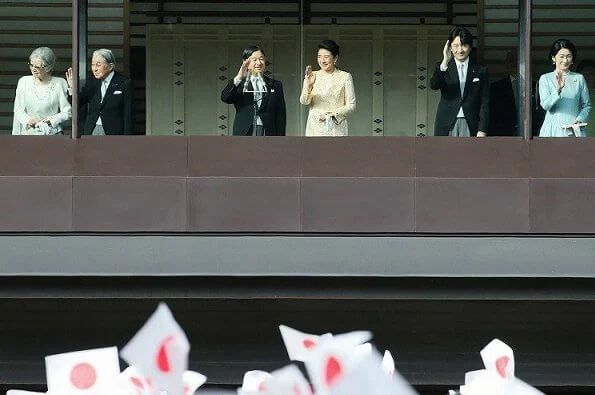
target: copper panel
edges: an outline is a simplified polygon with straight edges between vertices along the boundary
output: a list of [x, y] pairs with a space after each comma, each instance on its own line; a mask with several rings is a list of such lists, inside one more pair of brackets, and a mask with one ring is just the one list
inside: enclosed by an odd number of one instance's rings
[[538, 233], [595, 233], [595, 179], [532, 179], [530, 191], [531, 201], [531, 231]]
[[254, 178], [250, 177], [236, 178], [188, 178], [188, 231], [260, 232], [296, 232], [300, 230], [300, 223], [299, 178]]
[[75, 167], [76, 175], [87, 176], [175, 176], [182, 177], [186, 176], [187, 160], [187, 140], [181, 137], [159, 136], [87, 136], [76, 141]]
[[295, 137], [212, 136], [208, 137], [197, 136], [188, 138], [188, 177], [211, 176], [252, 177], [295, 177], [301, 175], [300, 147], [302, 139]]
[[302, 208], [302, 231], [307, 232], [414, 232], [414, 178], [323, 178], [303, 178], [301, 182]]
[[446, 137], [431, 137], [429, 138], [416, 138], [415, 143], [415, 154], [416, 176], [421, 177], [434, 177], [475, 178], [479, 177], [500, 178], [528, 178], [528, 147], [525, 141], [517, 137], [462, 138]]
[[186, 183], [184, 177], [73, 177], [73, 223], [75, 231], [186, 231]]
[[8, 176], [72, 176], [74, 159], [74, 145], [72, 140], [65, 136], [0, 136], [0, 174]]
[[0, 199], [2, 203], [0, 207], [0, 231], [72, 231], [72, 177], [62, 177], [46, 176], [44, 177], [0, 177]]
[[542, 177], [551, 178], [595, 178], [595, 138], [537, 138], [531, 141], [530, 148], [530, 165], [531, 177], [538, 178]]
[[449, 233], [462, 232], [511, 233], [525, 233], [529, 231], [529, 179], [457, 179], [417, 178], [416, 183], [416, 197], [415, 204], [416, 232], [445, 232]]
[[303, 139], [303, 150], [302, 157], [303, 177], [410, 177], [414, 175], [413, 148], [414, 137], [368, 137], [354, 136], [349, 138], [333, 137], [309, 137]]

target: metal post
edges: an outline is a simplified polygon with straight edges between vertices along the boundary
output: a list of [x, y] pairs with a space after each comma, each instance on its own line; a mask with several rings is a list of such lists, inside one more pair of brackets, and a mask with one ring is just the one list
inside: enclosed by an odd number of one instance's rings
[[532, 13], [532, 0], [519, 0], [519, 16], [518, 20], [519, 38], [519, 51], [518, 55], [519, 63], [519, 77], [517, 82], [519, 95], [517, 106], [518, 121], [518, 125], [523, 128], [523, 135], [525, 140], [531, 139], [532, 135], [532, 101], [531, 52], [532, 25], [531, 21]]
[[87, 66], [86, 62], [88, 21], [88, 0], [72, 0], [72, 57], [71, 61], [73, 72], [72, 101], [72, 138], [76, 139], [80, 137], [79, 128], [80, 109], [79, 104], [79, 86], [86, 80], [86, 72]]

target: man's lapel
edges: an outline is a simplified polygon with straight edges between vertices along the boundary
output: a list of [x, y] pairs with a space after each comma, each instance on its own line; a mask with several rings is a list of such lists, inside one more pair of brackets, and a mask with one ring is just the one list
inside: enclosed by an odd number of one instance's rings
[[263, 95], [260, 107], [260, 109], [265, 109], [270, 97], [271, 92], [272, 88], [272, 79], [265, 75], [263, 78], [264, 81], [266, 86], [266, 91]]
[[102, 107], [104, 103], [109, 100], [109, 96], [110, 98], [113, 93], [119, 85], [120, 81], [117, 74], [115, 72], [108, 86], [107, 87], [105, 95], [102, 101], [101, 102]]
[[472, 60], [469, 60], [466, 77], [466, 79], [465, 84], [462, 101], [463, 100], [467, 97], [468, 93], [472, 86], [473, 82], [473, 80], [476, 76], [476, 69], [475, 64], [470, 61]]
[[460, 82], [459, 75], [457, 67], [457, 64], [453, 57], [449, 62], [447, 66], [447, 71], [449, 75], [449, 79], [452, 81], [456, 81], [457, 91], [459, 93], [459, 97], [461, 96], [460, 89]]

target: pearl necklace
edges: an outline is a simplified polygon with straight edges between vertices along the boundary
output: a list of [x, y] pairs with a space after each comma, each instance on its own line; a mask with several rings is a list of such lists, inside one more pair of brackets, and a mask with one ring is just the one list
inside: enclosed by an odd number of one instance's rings
[[[34, 79], [33, 86], [33, 91], [35, 95], [39, 101], [43, 101], [48, 97], [50, 92], [53, 88], [53, 83], [51, 79], [50, 80], [47, 84], [36, 83]], [[40, 86], [45, 86], [45, 90], [37, 87], [42, 87]]]

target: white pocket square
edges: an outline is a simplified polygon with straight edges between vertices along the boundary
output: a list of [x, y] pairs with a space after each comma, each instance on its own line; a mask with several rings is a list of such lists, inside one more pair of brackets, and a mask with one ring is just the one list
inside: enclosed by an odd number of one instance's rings
[[115, 95], [122, 94], [122, 91], [117, 90], [119, 91], [114, 91], [113, 94]]
[[479, 82], [480, 80], [480, 79], [476, 77], [474, 78], [473, 78], [472, 82]]

